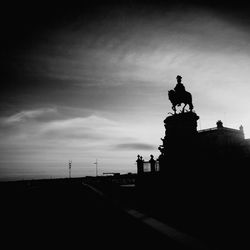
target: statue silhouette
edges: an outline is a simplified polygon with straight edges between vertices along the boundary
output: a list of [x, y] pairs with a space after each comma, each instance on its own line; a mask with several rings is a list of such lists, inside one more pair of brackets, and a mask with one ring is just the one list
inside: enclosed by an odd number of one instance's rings
[[138, 155], [137, 156], [137, 161], [136, 159], [137, 165], [137, 172], [138, 174], [142, 174], [144, 172], [143, 167], [143, 160], [142, 156]]
[[177, 78], [177, 83], [174, 89], [177, 94], [178, 95], [180, 96], [184, 94], [184, 92], [186, 92], [185, 88], [183, 84], [181, 82], [182, 77], [179, 75], [177, 75], [176, 80]]
[[156, 161], [157, 160], [155, 160], [153, 155], [150, 155], [150, 157], [151, 157], [149, 161], [150, 165], [151, 172], [155, 172], [156, 168], [155, 170]]
[[172, 104], [172, 108], [175, 114], [176, 112], [176, 108], [177, 104], [179, 107], [183, 102], [184, 104], [182, 111], [183, 113], [187, 104], [189, 105], [189, 110], [191, 111], [193, 110], [192, 97], [191, 93], [190, 93], [186, 91], [184, 86], [181, 81], [182, 77], [179, 75], [177, 75], [176, 80], [177, 78], [177, 83], [174, 89], [175, 90], [170, 90], [168, 93], [169, 100], [170, 100]]

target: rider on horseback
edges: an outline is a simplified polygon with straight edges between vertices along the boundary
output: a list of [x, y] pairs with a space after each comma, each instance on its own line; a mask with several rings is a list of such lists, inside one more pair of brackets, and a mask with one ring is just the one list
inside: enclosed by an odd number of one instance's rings
[[[179, 75], [177, 75], [176, 80], [177, 78], [177, 83], [174, 89], [176, 93], [176, 96], [179, 98], [177, 99], [181, 99], [181, 98], [186, 91], [184, 85], [180, 82], [182, 81], [182, 77]], [[179, 107], [181, 104], [178, 104]]]
[[175, 90], [169, 90], [168, 93], [169, 100], [170, 100], [173, 106], [172, 107], [172, 108], [176, 114], [176, 106], [181, 106], [182, 103], [184, 103], [184, 105], [181, 112], [185, 112], [185, 108], [187, 104], [189, 105], [189, 109], [192, 113], [193, 108], [192, 99], [192, 94], [186, 91], [184, 86], [181, 82], [182, 77], [178, 75], [176, 78], [177, 79], [177, 83], [174, 89]]

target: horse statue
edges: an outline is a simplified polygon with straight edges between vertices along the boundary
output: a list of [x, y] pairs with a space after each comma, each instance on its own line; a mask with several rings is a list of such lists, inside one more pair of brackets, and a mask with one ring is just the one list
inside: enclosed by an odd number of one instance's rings
[[176, 105], [181, 106], [182, 103], [184, 103], [184, 105], [182, 109], [182, 113], [184, 113], [186, 105], [188, 104], [189, 106], [189, 110], [191, 111], [193, 110], [192, 97], [191, 93], [184, 91], [181, 95], [179, 94], [174, 90], [170, 90], [169, 92], [168, 90], [168, 94], [169, 100], [170, 100], [172, 104], [172, 108], [175, 114], [176, 112]]

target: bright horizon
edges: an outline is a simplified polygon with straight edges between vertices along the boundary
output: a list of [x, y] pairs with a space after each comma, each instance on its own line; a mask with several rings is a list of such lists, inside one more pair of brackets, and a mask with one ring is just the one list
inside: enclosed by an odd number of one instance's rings
[[[250, 137], [250, 117], [248, 108], [250, 104], [250, 81], [248, 76], [250, 65], [250, 46], [249, 21], [246, 17], [248, 10], [198, 4], [148, 5], [140, 3], [136, 5], [91, 6], [91, 15], [87, 9], [69, 12], [70, 14], [46, 19], [43, 24], [43, 18], [39, 16], [28, 30], [30, 34], [16, 40], [12, 39], [6, 58], [1, 59], [6, 70], [1, 80], [3, 87], [1, 94], [0, 125], [0, 180], [68, 177], [68, 161], [72, 160], [72, 177], [95, 175], [95, 162], [98, 158], [98, 171], [100, 175], [104, 172], [118, 172], [123, 173], [136, 172], [136, 157], [139, 153], [147, 161], [152, 153], [156, 159], [159, 155], [158, 147], [165, 133], [163, 121], [172, 110], [167, 91], [175, 87], [177, 75], [181, 75], [186, 89], [192, 94], [195, 113], [199, 114], [198, 129], [215, 128], [217, 120], [222, 120], [224, 126], [237, 129], [243, 124], [246, 139]], [[11, 26], [18, 35], [18, 29], [26, 24], [26, 20], [19, 24], [20, 18], [12, 19]]]

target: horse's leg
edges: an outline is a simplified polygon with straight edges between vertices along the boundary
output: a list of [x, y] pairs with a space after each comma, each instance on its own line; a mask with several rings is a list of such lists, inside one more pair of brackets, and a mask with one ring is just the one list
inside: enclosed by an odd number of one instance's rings
[[189, 104], [189, 108], [191, 112], [193, 109], [193, 105], [191, 101]]
[[176, 109], [174, 104], [172, 107], [172, 109], [174, 112], [175, 115], [176, 113]]
[[192, 98], [192, 96], [189, 92], [189, 101], [188, 102], [190, 111], [194, 110], [193, 109]]
[[187, 104], [186, 102], [184, 106], [183, 105], [182, 113], [184, 113], [185, 108]]
[[177, 107], [173, 106], [174, 114], [176, 114], [176, 108]]

